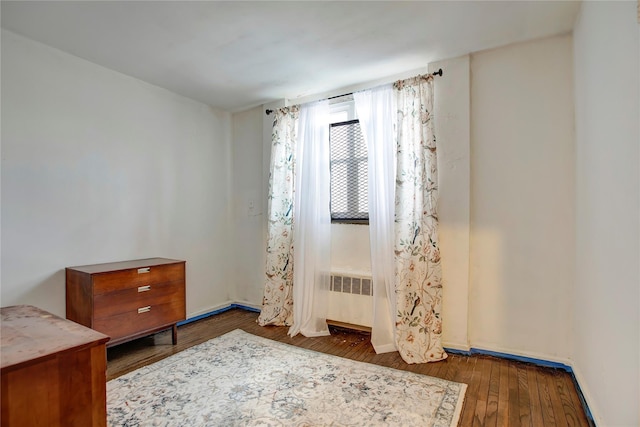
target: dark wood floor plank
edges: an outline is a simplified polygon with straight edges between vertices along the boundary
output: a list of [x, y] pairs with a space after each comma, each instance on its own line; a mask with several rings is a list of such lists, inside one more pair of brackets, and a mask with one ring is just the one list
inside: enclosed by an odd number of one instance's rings
[[[427, 364], [432, 366], [427, 375], [440, 378], [443, 378], [448, 366], [448, 359], [444, 360]], [[421, 364], [418, 364], [415, 373], [422, 373], [422, 369], [419, 368]]]
[[549, 373], [545, 376], [547, 381], [549, 392], [550, 400], [553, 408], [553, 412], [557, 427], [558, 426], [567, 426], [568, 424], [564, 411], [563, 405], [562, 401], [558, 392], [556, 381], [554, 373]]
[[570, 425], [588, 426], [570, 375], [562, 371], [534, 366], [493, 357], [452, 354], [445, 361], [410, 365], [404, 362], [397, 352], [376, 354], [370, 343], [370, 335], [359, 332], [331, 328], [332, 336], [309, 338], [301, 336], [291, 337], [287, 335], [288, 327], [260, 327], [256, 322], [258, 313], [237, 309], [228, 311], [178, 327], [178, 345], [172, 345], [170, 332], [166, 331], [108, 349], [107, 379], [109, 380], [236, 329], [295, 346], [351, 359], [409, 371], [464, 383], [468, 385], [459, 426], [466, 427], [473, 425], [507, 427], [526, 425], [549, 427]]
[[487, 357], [483, 357], [478, 361], [477, 365], [480, 378], [480, 383], [478, 387], [477, 395], [476, 408], [473, 421], [473, 426], [481, 427], [485, 426], [485, 422], [489, 392], [489, 387], [491, 372], [491, 364]]
[[[581, 406], [575, 407], [573, 399], [571, 397], [572, 391], [575, 395], [575, 389], [569, 377], [563, 373], [558, 372], [554, 377], [558, 394], [562, 403], [563, 410], [568, 426], [583, 426], [587, 421]], [[580, 415], [581, 412], [582, 418]]]
[[499, 427], [509, 427], [509, 367], [508, 362], [502, 361], [499, 364], [500, 377], [499, 378], [498, 401], [497, 421], [496, 425]]
[[487, 400], [487, 406], [485, 422], [485, 427], [496, 427], [498, 420], [498, 405], [500, 381], [500, 365], [493, 357], [491, 360], [491, 371], [489, 383], [489, 388]]
[[480, 373], [478, 369], [477, 359], [469, 359], [468, 364], [467, 371], [463, 373], [461, 380], [459, 382], [467, 383], [468, 385], [463, 411], [460, 420], [459, 425], [464, 426], [472, 426], [476, 407], [478, 391], [480, 383]]
[[508, 389], [509, 393], [508, 397], [509, 405], [508, 426], [520, 426], [520, 414], [519, 393], [518, 378], [517, 369], [515, 363], [509, 363], [509, 375], [508, 373], [509, 382]]
[[367, 340], [365, 336], [361, 337], [356, 335], [349, 340], [345, 340], [345, 345], [340, 349], [343, 350], [336, 354], [341, 357], [352, 359], [359, 353], [366, 351], [366, 347], [370, 345]]
[[544, 426], [544, 423], [538, 388], [538, 384], [536, 374], [536, 368], [529, 364], [526, 368], [527, 377], [529, 389], [530, 408], [531, 416], [531, 423], [533, 427], [540, 427]]
[[573, 401], [574, 407], [580, 423], [580, 425], [586, 426], [590, 426], [590, 425], [585, 412], [583, 406], [577, 391], [576, 386], [573, 382], [573, 378], [568, 379], [571, 383], [569, 393]]
[[[428, 371], [427, 375], [435, 377], [442, 378], [442, 374], [443, 370], [446, 370], [447, 360], [444, 360], [427, 364], [430, 368]], [[415, 372], [420, 373], [422, 372], [422, 370], [419, 363], [418, 365], [417, 363]]]
[[523, 427], [531, 427], [531, 421], [530, 392], [527, 373], [525, 364], [519, 363], [516, 365], [518, 380], [519, 411], [520, 421], [520, 425]]
[[553, 402], [551, 400], [551, 394], [549, 391], [549, 386], [547, 380], [548, 374], [543, 369], [535, 368], [540, 402], [542, 410], [543, 422], [544, 427], [549, 426], [553, 427], [557, 426], [554, 414]]
[[444, 374], [443, 378], [450, 381], [454, 381], [454, 379], [457, 374], [459, 369], [458, 366], [460, 363], [461, 357], [456, 355], [449, 355], [446, 372]]

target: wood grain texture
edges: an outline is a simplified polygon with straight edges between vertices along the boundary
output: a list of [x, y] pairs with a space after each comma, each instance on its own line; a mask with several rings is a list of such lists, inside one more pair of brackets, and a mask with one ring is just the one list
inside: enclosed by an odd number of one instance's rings
[[186, 318], [185, 261], [160, 258], [146, 259], [66, 268], [66, 318], [111, 336], [107, 347], [115, 345], [169, 328], [174, 328], [176, 323]]
[[549, 386], [544, 375], [540, 371], [536, 371], [536, 381], [538, 385], [539, 396], [542, 409], [543, 425], [552, 427], [557, 425], [556, 420], [554, 413], [554, 407], [551, 394], [549, 391]]
[[109, 337], [31, 306], [2, 307], [2, 313], [1, 424], [6, 427], [41, 426], [106, 426], [106, 353], [105, 344]]
[[496, 364], [500, 372], [498, 391], [497, 426], [502, 427], [508, 427], [509, 423], [509, 379], [508, 375], [509, 371], [509, 364], [507, 363]]
[[87, 265], [82, 266], [68, 267], [71, 269], [89, 274], [97, 274], [107, 272], [117, 271], [145, 267], [151, 267], [175, 263], [184, 263], [184, 261], [164, 258], [146, 258], [148, 259], [133, 260]]
[[531, 424], [535, 426], [540, 425], [544, 425], [544, 421], [543, 419], [537, 380], [536, 377], [535, 368], [532, 366], [526, 366], [525, 368], [526, 370], [527, 380], [529, 388], [529, 392], [531, 411]]
[[497, 416], [498, 414], [498, 410], [500, 379], [500, 366], [494, 363], [490, 363], [491, 367], [491, 373], [489, 383], [489, 387], [487, 403], [486, 417], [484, 421], [484, 426], [496, 427], [498, 420]]
[[179, 343], [173, 347], [170, 331], [164, 332], [108, 349], [107, 380], [112, 379], [193, 346], [238, 328], [253, 334], [288, 344], [355, 360], [414, 372], [468, 384], [465, 400], [459, 426], [531, 426], [536, 427], [559, 426], [589, 426], [570, 375], [564, 371], [486, 356], [467, 356], [452, 354], [444, 361], [433, 363], [408, 365], [402, 360], [397, 352], [377, 355], [370, 344], [368, 333], [331, 327], [331, 336], [312, 338], [287, 336], [288, 327], [261, 327], [256, 324], [257, 313], [237, 309], [233, 309], [223, 313], [178, 327]]
[[526, 365], [521, 365], [517, 367], [518, 389], [519, 403], [520, 425], [524, 426], [531, 427], [531, 398], [526, 369]]

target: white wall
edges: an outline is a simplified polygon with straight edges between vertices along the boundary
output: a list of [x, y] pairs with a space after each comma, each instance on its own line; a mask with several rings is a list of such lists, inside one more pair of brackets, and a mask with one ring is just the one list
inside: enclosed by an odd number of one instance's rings
[[468, 326], [469, 298], [470, 215], [470, 57], [466, 55], [462, 57], [437, 62], [429, 65], [429, 70], [434, 71], [440, 68], [444, 70], [443, 76], [436, 78], [434, 88], [435, 129], [438, 146], [438, 174], [439, 198], [438, 202], [439, 236], [443, 281], [443, 333], [442, 338], [444, 346], [464, 350], [469, 350]]
[[233, 128], [232, 161], [233, 227], [233, 235], [234, 267], [233, 280], [235, 287], [232, 292], [232, 298], [236, 301], [252, 306], [260, 307], [263, 294], [264, 274], [264, 265], [263, 256], [266, 250], [263, 237], [263, 221], [267, 211], [263, 206], [263, 148], [262, 121], [265, 114], [261, 106], [247, 111], [233, 114], [232, 118]]
[[471, 213], [469, 330], [471, 346], [565, 362], [571, 354], [571, 330], [573, 299], [571, 292], [574, 281], [574, 161], [572, 43], [570, 35], [517, 44], [473, 54], [471, 58]]
[[366, 224], [346, 224], [334, 223], [331, 227], [331, 272], [347, 275], [352, 274], [356, 276], [371, 276], [371, 266], [369, 226]]
[[640, 84], [640, 33], [635, 2], [584, 2], [577, 20], [574, 35], [574, 56], [576, 123], [576, 284], [573, 296], [575, 304], [573, 357], [574, 369], [598, 425], [605, 426], [638, 426], [640, 422], [638, 411], [640, 375], [639, 325], [640, 285], [640, 226], [640, 162], [639, 158], [640, 132]]
[[231, 120], [229, 114], [216, 111], [207, 106], [2, 30], [2, 250], [1, 305], [33, 304], [59, 315], [65, 315], [64, 267], [70, 266], [160, 256], [187, 260], [187, 314], [194, 315], [229, 301], [230, 273], [229, 197]]

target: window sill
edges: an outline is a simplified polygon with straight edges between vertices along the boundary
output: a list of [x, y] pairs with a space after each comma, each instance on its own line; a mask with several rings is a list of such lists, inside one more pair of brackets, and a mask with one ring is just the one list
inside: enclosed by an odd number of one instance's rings
[[332, 219], [331, 222], [333, 224], [350, 224], [365, 225], [369, 225], [369, 220], [367, 219]]

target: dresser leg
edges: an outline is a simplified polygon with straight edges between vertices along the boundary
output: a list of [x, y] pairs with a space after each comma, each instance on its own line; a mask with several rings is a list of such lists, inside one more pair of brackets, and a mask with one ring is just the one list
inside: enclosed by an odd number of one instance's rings
[[172, 329], [172, 344], [175, 345], [177, 344], [177, 324], [173, 324]]

